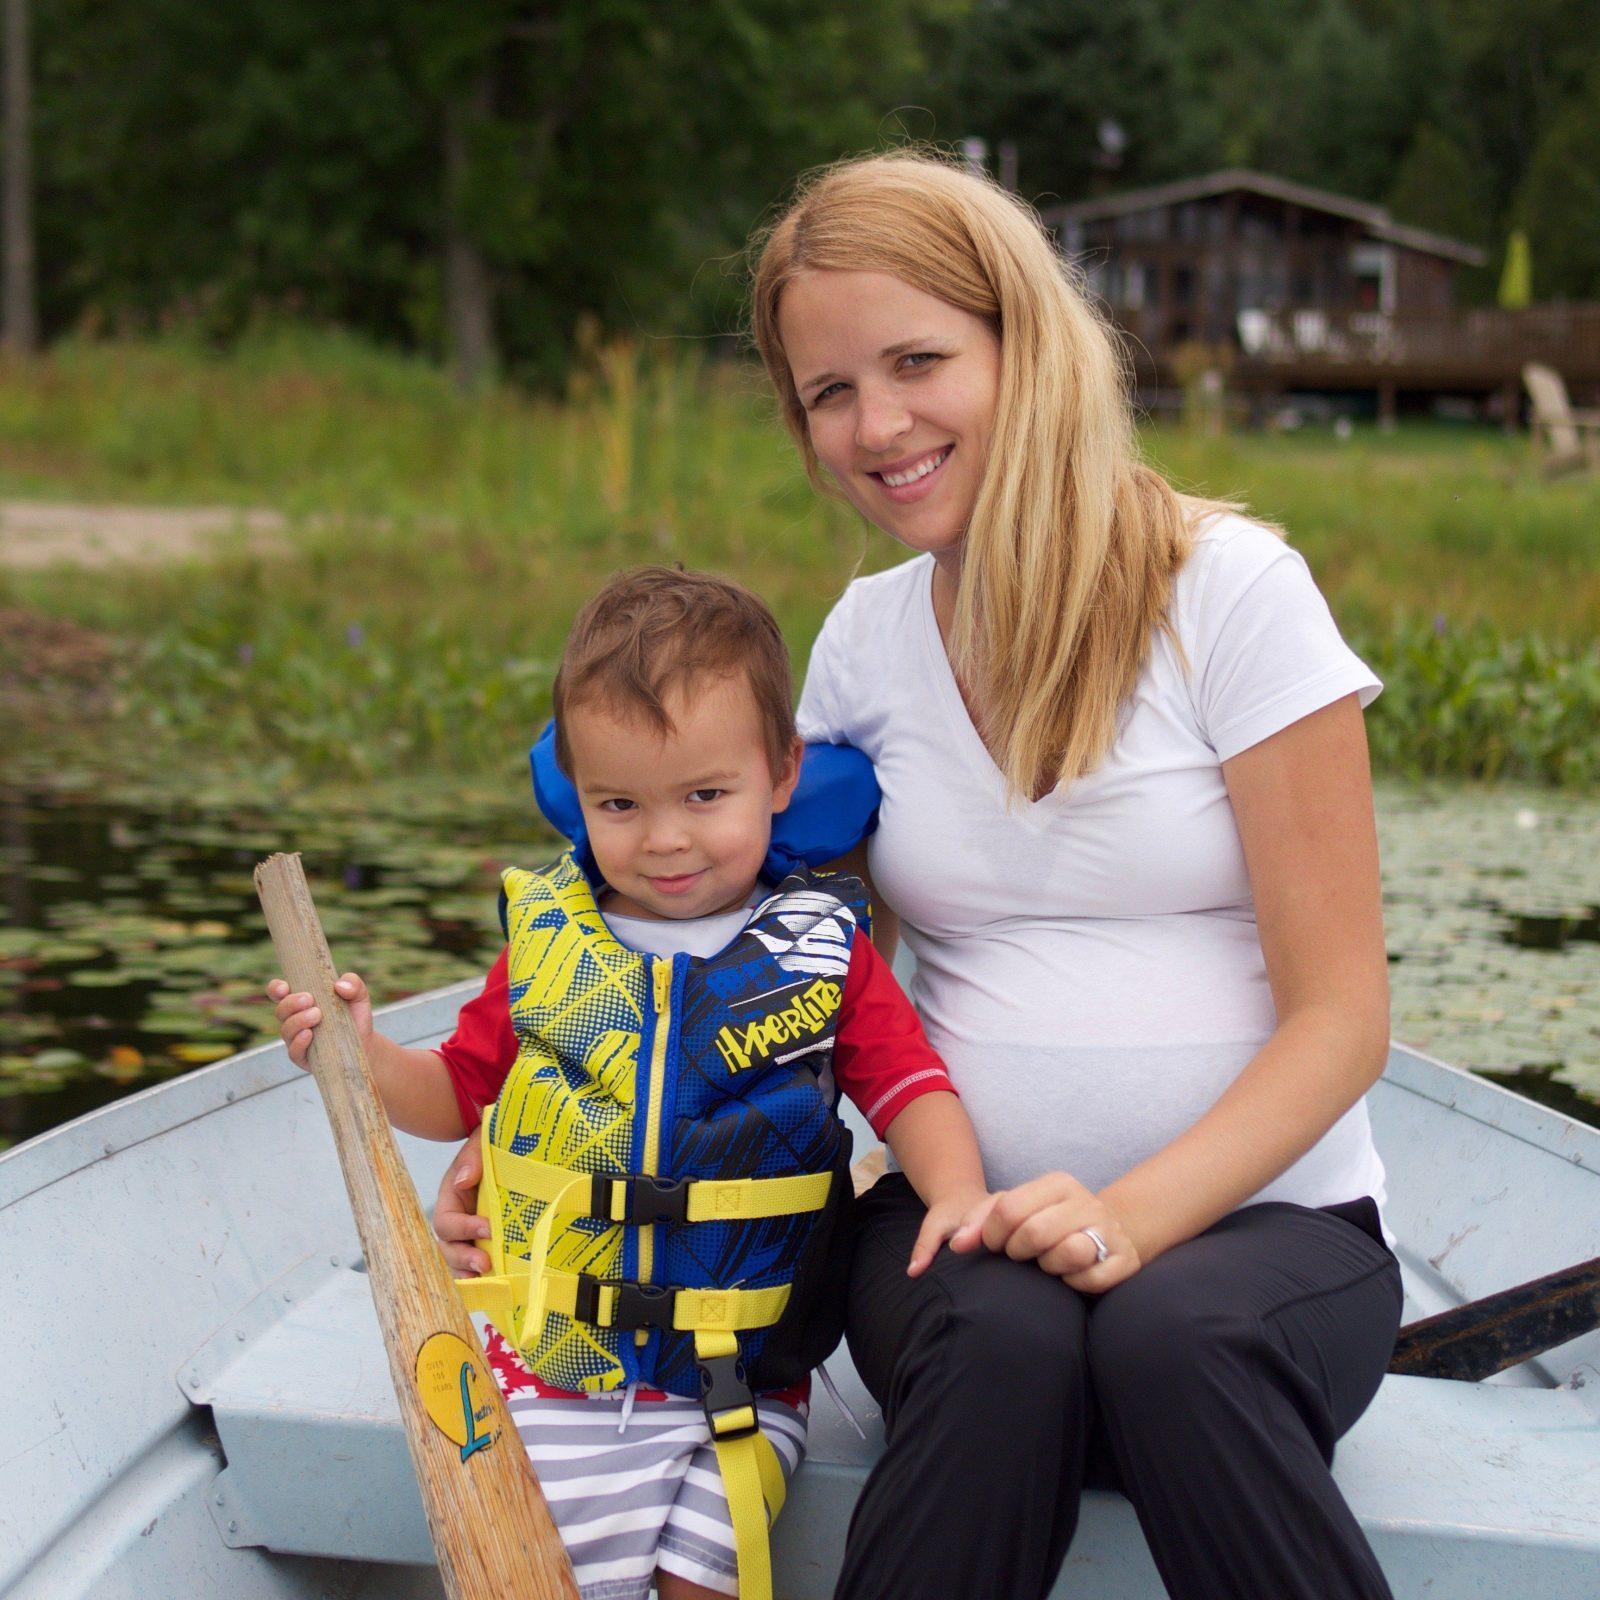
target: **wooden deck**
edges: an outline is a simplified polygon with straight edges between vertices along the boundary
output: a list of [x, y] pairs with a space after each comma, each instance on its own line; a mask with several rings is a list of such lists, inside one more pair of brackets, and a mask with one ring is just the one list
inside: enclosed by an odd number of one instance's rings
[[[1220, 359], [1230, 391], [1257, 398], [1295, 391], [1367, 391], [1377, 394], [1381, 415], [1393, 416], [1399, 394], [1500, 395], [1503, 412], [1515, 417], [1520, 401], [1521, 370], [1526, 362], [1541, 362], [1561, 373], [1575, 401], [1600, 396], [1600, 304], [1534, 307], [1526, 310], [1470, 309], [1425, 315], [1389, 316], [1372, 312], [1242, 312]], [[1172, 349], [1160, 343], [1158, 328], [1141, 329], [1137, 317], [1118, 319], [1129, 341], [1139, 387], [1169, 389], [1177, 383]]]

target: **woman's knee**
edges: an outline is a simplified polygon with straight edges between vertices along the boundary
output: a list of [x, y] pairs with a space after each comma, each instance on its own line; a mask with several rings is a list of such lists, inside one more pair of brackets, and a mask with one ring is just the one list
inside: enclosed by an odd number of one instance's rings
[[1177, 1404], [1210, 1384], [1239, 1357], [1242, 1344], [1248, 1342], [1247, 1318], [1170, 1292], [1154, 1274], [1140, 1273], [1102, 1296], [1090, 1311], [1086, 1340], [1090, 1375], [1098, 1400], [1109, 1410], [1130, 1401], [1143, 1408]]
[[1087, 1371], [1085, 1348], [1086, 1313], [1082, 1296], [1034, 1265], [987, 1254], [965, 1258], [950, 1278], [951, 1295], [942, 1335], [955, 1359], [978, 1380], [1029, 1394], [1033, 1403], [1052, 1401], [1084, 1383]]

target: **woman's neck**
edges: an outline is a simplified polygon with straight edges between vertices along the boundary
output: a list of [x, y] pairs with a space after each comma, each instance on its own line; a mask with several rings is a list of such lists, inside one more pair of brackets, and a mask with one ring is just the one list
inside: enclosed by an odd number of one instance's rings
[[961, 574], [961, 553], [959, 545], [950, 550], [933, 552], [935, 570], [932, 581], [931, 597], [936, 624], [948, 655]]

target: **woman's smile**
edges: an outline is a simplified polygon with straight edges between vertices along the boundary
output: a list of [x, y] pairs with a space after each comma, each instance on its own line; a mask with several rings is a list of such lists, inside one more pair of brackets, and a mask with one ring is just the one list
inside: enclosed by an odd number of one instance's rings
[[877, 480], [886, 496], [898, 504], [906, 504], [925, 497], [936, 487], [935, 478], [954, 451], [954, 445], [946, 445], [900, 461], [892, 466], [868, 471], [867, 475]]

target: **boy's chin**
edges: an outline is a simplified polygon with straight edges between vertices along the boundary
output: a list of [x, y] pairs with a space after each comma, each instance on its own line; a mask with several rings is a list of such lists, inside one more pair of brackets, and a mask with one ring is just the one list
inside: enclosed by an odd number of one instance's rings
[[647, 884], [636, 885], [629, 889], [612, 888], [612, 902], [605, 908], [617, 914], [660, 920], [689, 920], [718, 915], [742, 907], [755, 887], [753, 879], [750, 884], [732, 891], [720, 887], [698, 883], [691, 884], [678, 894], [661, 890]]

